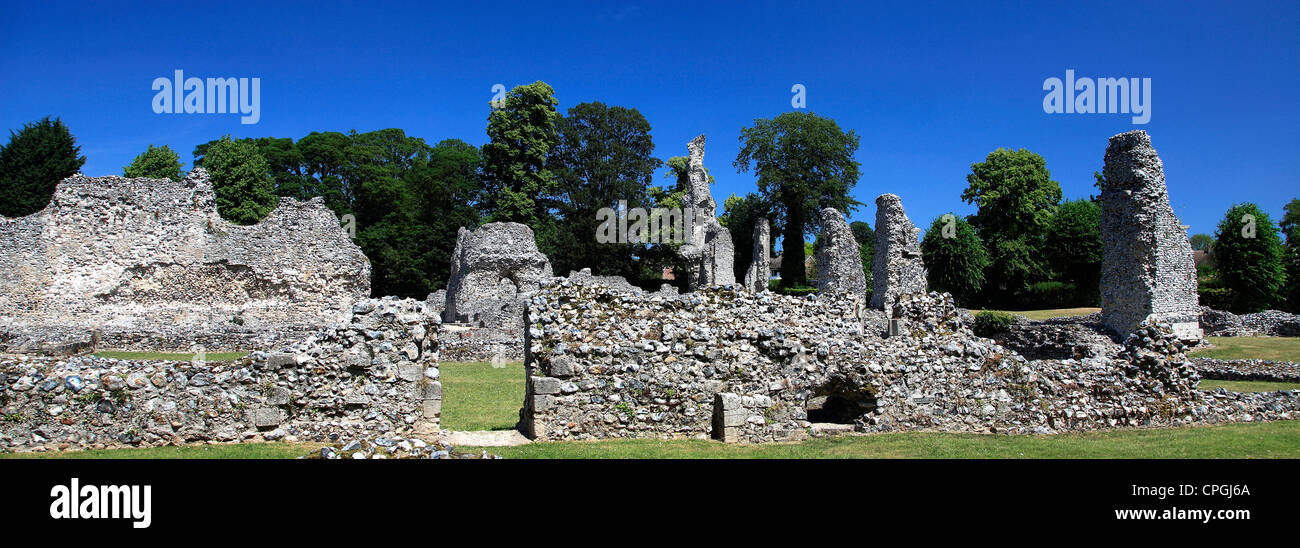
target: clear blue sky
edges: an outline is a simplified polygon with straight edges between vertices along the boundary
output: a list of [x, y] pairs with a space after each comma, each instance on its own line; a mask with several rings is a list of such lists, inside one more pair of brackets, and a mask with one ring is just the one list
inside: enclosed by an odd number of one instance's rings
[[[809, 109], [861, 135], [862, 176], [853, 196], [866, 203], [851, 218], [874, 222], [874, 196], [889, 191], [900, 195], [911, 218], [923, 227], [942, 212], [973, 213], [959, 198], [970, 166], [998, 147], [1026, 148], [1042, 155], [1068, 198], [1088, 196], [1109, 136], [1136, 128], [1148, 130], [1164, 162], [1174, 208], [1193, 232], [1210, 232], [1230, 204], [1252, 200], [1276, 218], [1285, 202], [1300, 195], [1300, 107], [1300, 9], [1296, 3], [1200, 2], [1074, 2], [1051, 6], [903, 2], [805, 6], [797, 2], [681, 3], [595, 2], [551, 5], [543, 2], [426, 3], [230, 2], [156, 6], [121, 3], [7, 2], [0, 9], [0, 128], [12, 129], [50, 114], [68, 123], [88, 159], [84, 172], [91, 175], [116, 174], [149, 144], [169, 144], [188, 164], [195, 145], [223, 135], [301, 137], [312, 131], [401, 128], [432, 143], [451, 137], [482, 144], [492, 84], [517, 85], [543, 79], [555, 88], [561, 109], [594, 100], [640, 109], [652, 125], [657, 157], [684, 155], [687, 141], [701, 132], [709, 135], [705, 164], [717, 178], [716, 199], [755, 190], [753, 173], [737, 174], [733, 166], [741, 127], [791, 109], [791, 85], [805, 84]], [[152, 81], [178, 69], [192, 77], [261, 77], [261, 122], [242, 126], [237, 115], [154, 114]], [[1067, 68], [1089, 77], [1149, 77], [1152, 82], [1152, 121], [1138, 127], [1124, 114], [1045, 114], [1042, 107], [1044, 78], [1064, 78]]]

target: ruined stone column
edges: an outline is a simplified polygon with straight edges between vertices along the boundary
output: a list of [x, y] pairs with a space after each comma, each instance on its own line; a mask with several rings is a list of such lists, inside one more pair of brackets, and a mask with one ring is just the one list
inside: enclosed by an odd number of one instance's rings
[[1101, 235], [1103, 243], [1103, 256], [1100, 288], [1103, 323], [1121, 336], [1132, 333], [1147, 317], [1169, 322], [1178, 336], [1185, 340], [1198, 340], [1203, 336], [1200, 328], [1196, 273], [1191, 247], [1184, 229], [1170, 206], [1162, 163], [1145, 131], [1136, 130], [1111, 137], [1104, 158], [1104, 186], [1101, 196]]
[[765, 218], [756, 219], [753, 231], [753, 251], [752, 260], [744, 279], [744, 286], [753, 292], [758, 293], [767, 290], [770, 277], [770, 228], [769, 221]]
[[705, 136], [699, 135], [688, 143], [689, 158], [688, 171], [689, 186], [683, 197], [683, 207], [688, 209], [685, 213], [694, 217], [693, 229], [677, 252], [685, 259], [689, 286], [692, 290], [715, 285], [730, 285], [735, 283], [734, 262], [734, 247], [728, 230], [719, 223], [715, 217], [716, 205], [709, 188], [708, 176], [702, 164]]
[[918, 240], [919, 231], [905, 214], [900, 197], [893, 194], [882, 194], [876, 200], [877, 209], [875, 229], [875, 253], [873, 267], [873, 292], [870, 307], [889, 311], [899, 294], [925, 292], [927, 287], [927, 273], [923, 263]]
[[522, 328], [522, 302], [539, 288], [541, 282], [552, 277], [552, 268], [547, 257], [537, 249], [533, 231], [524, 224], [510, 222], [487, 223], [472, 231], [464, 227], [459, 228], [456, 247], [451, 258], [451, 266], [443, 315], [444, 321], [477, 323], [487, 327], [511, 327]]
[[834, 208], [824, 208], [821, 212], [821, 221], [822, 229], [819, 240], [820, 246], [816, 253], [818, 273], [818, 293], [831, 293], [835, 292], [864, 296], [867, 288], [859, 246], [842, 214]]

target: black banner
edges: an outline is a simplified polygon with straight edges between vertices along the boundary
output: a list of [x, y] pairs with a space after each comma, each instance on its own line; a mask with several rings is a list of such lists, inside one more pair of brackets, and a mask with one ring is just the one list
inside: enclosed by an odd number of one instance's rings
[[[670, 528], [704, 516], [740, 533], [748, 522], [760, 526], [770, 516], [783, 522], [795, 516], [852, 527], [866, 518], [877, 525], [898, 522], [1004, 528], [1013, 523], [1068, 524], [1088, 530], [1146, 530], [1190, 533], [1279, 527], [1294, 520], [1297, 481], [1292, 461], [1105, 460], [955, 461], [923, 460], [879, 461], [309, 461], [220, 461], [9, 460], [0, 464], [5, 480], [3, 521], [71, 533], [109, 533], [124, 539], [190, 534], [213, 528], [261, 524], [258, 535], [280, 533], [299, 539], [336, 536], [339, 526], [451, 528], [539, 521], [539, 526], [556, 527], [561, 523], [591, 531], [644, 524]], [[515, 527], [491, 530], [493, 537], [541, 533]]]

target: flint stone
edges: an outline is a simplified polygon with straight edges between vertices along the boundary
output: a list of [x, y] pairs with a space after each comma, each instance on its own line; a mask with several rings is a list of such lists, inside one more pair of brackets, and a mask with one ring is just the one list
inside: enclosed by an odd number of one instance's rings
[[900, 197], [893, 194], [883, 194], [876, 198], [877, 209], [875, 229], [875, 252], [872, 273], [873, 290], [870, 307], [879, 310], [891, 310], [899, 295], [926, 292], [926, 278], [927, 274], [922, 260], [919, 243], [919, 231], [905, 214]]
[[1200, 340], [1202, 336], [1197, 289], [1197, 276], [1191, 248], [1185, 230], [1171, 208], [1162, 164], [1146, 131], [1136, 130], [1111, 137], [1104, 158], [1104, 186], [1101, 196], [1101, 232], [1103, 247], [1101, 287], [1102, 323], [1122, 336], [1132, 332], [1146, 319], [1169, 322], [1182, 340]]
[[451, 259], [451, 268], [443, 317], [443, 321], [469, 323], [487, 327], [504, 327], [523, 328], [523, 304], [540, 286], [541, 282], [553, 276], [551, 264], [545, 255], [538, 251], [532, 229], [522, 223], [488, 223], [473, 231], [461, 227], [458, 233], [456, 246]]
[[821, 211], [822, 227], [820, 247], [817, 251], [818, 283], [818, 293], [843, 293], [865, 297], [867, 286], [861, 258], [860, 248], [848, 224], [841, 213], [833, 208], [825, 208]]

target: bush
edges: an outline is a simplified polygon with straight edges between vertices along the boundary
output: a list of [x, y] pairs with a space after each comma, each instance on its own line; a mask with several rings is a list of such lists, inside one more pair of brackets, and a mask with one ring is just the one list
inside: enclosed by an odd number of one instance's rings
[[803, 296], [817, 293], [817, 288], [810, 286], [792, 286], [776, 289], [782, 294], [794, 296]]
[[975, 334], [982, 337], [990, 338], [997, 334], [1007, 332], [1015, 321], [1015, 317], [1011, 314], [1004, 312], [984, 310], [976, 314], [972, 328]]

